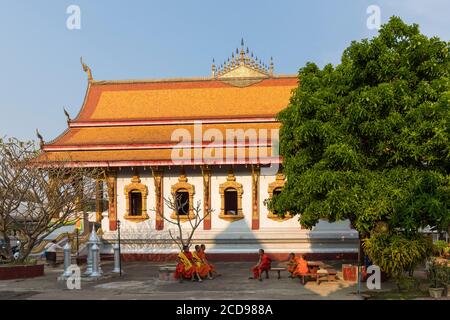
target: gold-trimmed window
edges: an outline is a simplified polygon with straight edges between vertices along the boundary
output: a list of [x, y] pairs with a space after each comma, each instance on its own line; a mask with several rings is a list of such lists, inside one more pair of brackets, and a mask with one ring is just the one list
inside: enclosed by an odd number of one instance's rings
[[219, 185], [219, 191], [221, 198], [221, 210], [219, 215], [219, 219], [220, 218], [231, 221], [243, 219], [244, 217], [242, 210], [242, 201], [243, 189], [242, 184], [236, 182], [236, 178], [231, 170], [230, 170], [227, 177], [227, 181]]
[[137, 222], [142, 221], [149, 219], [147, 212], [147, 207], [146, 205], [147, 201], [148, 189], [145, 185], [141, 183], [140, 177], [136, 175], [131, 178], [131, 183], [125, 186], [124, 191], [126, 202], [126, 213], [124, 218], [128, 220]]
[[[272, 199], [275, 195], [275, 197], [281, 193], [284, 187], [285, 183], [285, 177], [283, 173], [277, 173], [275, 182], [270, 183], [268, 188], [269, 198]], [[275, 211], [274, 212], [270, 211], [269, 210], [267, 217], [274, 220], [279, 221], [284, 221], [288, 219], [293, 218], [292, 217], [289, 213], [281, 214]]]
[[194, 185], [187, 183], [188, 180], [183, 172], [178, 179], [178, 183], [172, 185], [171, 190], [172, 195], [174, 200], [177, 205], [177, 210], [173, 211], [171, 215], [171, 219], [177, 219], [177, 215], [181, 220], [186, 220], [194, 218], [195, 216], [193, 208], [193, 198], [195, 193], [195, 189]]

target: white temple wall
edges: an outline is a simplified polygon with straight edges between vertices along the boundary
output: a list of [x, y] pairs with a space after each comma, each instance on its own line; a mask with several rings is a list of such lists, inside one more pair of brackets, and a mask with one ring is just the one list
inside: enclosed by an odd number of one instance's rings
[[[242, 208], [244, 219], [233, 221], [229, 221], [219, 218], [221, 203], [219, 185], [226, 181], [228, 168], [213, 168], [211, 180], [211, 206], [214, 210], [211, 215], [211, 230], [203, 230], [203, 222], [195, 234], [196, 242], [206, 243], [209, 251], [218, 253], [225, 252], [253, 252], [261, 247], [273, 252], [286, 252], [290, 251], [303, 252], [355, 252], [356, 248], [354, 241], [358, 237], [356, 231], [350, 228], [348, 221], [329, 223], [321, 220], [313, 230], [301, 229], [298, 220], [297, 216], [281, 222], [267, 218], [268, 211], [263, 202], [269, 197], [268, 190], [268, 185], [276, 180], [275, 176], [260, 176], [259, 201], [259, 210], [260, 226], [259, 230], [252, 230], [252, 186], [251, 167], [234, 168], [234, 172], [237, 182], [243, 184]], [[154, 183], [151, 170], [139, 170], [140, 181], [148, 187], [147, 204], [147, 213], [151, 219], [141, 222], [136, 222], [125, 219], [126, 207], [124, 191], [125, 186], [131, 183], [133, 172], [129, 169], [123, 169], [117, 172], [117, 215], [121, 223], [121, 230], [122, 238], [133, 242], [137, 239], [151, 242], [156, 239], [169, 238], [167, 230], [175, 227], [168, 222], [164, 220], [164, 231], [155, 230], [156, 213], [152, 210], [156, 204]], [[156, 244], [137, 243], [125, 245], [124, 252], [137, 253], [171, 252], [179, 249], [166, 245]], [[203, 180], [200, 168], [185, 168], [185, 173], [189, 183], [195, 186], [194, 205], [200, 200], [203, 208]], [[163, 194], [167, 199], [171, 194], [171, 187], [178, 182], [180, 169], [176, 167], [164, 171], [163, 186]], [[101, 224], [105, 232], [104, 239], [116, 239], [116, 231], [109, 232], [109, 223], [106, 214]], [[164, 217], [170, 217], [172, 210], [164, 206]], [[186, 229], [191, 227], [187, 221], [182, 224]], [[105, 246], [105, 252], [111, 251], [111, 247]]]

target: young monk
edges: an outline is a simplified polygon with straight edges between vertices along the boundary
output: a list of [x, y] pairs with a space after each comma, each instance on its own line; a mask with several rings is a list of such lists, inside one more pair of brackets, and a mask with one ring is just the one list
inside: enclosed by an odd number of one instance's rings
[[205, 278], [208, 277], [208, 279], [212, 279], [211, 273], [210, 272], [210, 268], [208, 264], [204, 263], [203, 259], [199, 256], [201, 256], [201, 248], [199, 245], [195, 245], [195, 250], [192, 254], [194, 263], [195, 263], [198, 274], [201, 278]]
[[203, 244], [201, 244], [201, 252], [198, 254], [200, 258], [201, 258], [203, 262], [209, 266], [210, 270], [210, 272], [213, 277], [218, 275], [213, 264], [210, 263], [207, 259], [205, 251], [206, 250], [206, 246]]
[[288, 266], [288, 270], [291, 274], [290, 277], [293, 278], [308, 273], [308, 266], [307, 261], [302, 257], [304, 256], [300, 255], [297, 258], [294, 253], [290, 253], [289, 258]]
[[197, 269], [193, 261], [193, 257], [190, 251], [188, 246], [184, 246], [183, 251], [178, 254], [178, 263], [175, 272], [174, 277], [182, 282], [183, 279], [190, 279], [194, 282], [196, 277], [201, 282], [202, 280], [198, 273]]
[[261, 276], [262, 272], [266, 272], [266, 278], [268, 278], [268, 271], [270, 270], [271, 266], [271, 259], [265, 254], [263, 249], [259, 249], [259, 259], [257, 264], [252, 268], [253, 276], [248, 279], [258, 279], [259, 281], [263, 281], [262, 280]]

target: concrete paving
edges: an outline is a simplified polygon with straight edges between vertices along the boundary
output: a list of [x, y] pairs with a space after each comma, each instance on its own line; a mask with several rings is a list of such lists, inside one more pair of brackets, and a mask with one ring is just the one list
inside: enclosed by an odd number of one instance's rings
[[[11, 280], [0, 281], [0, 299], [94, 299], [98, 300], [111, 299], [149, 299], [153, 300], [162, 299], [172, 300], [217, 299], [223, 300], [234, 299], [255, 299], [259, 300], [284, 299], [297, 299], [301, 300], [322, 299], [361, 299], [356, 294], [356, 284], [340, 280], [332, 283], [323, 282], [318, 286], [314, 281], [309, 282], [304, 286], [300, 284], [298, 279], [289, 279], [287, 272], [282, 273], [281, 279], [277, 279], [276, 273], [271, 273], [270, 279], [265, 279], [261, 282], [249, 279], [252, 263], [216, 263], [216, 268], [221, 275], [215, 279], [198, 282], [185, 281], [181, 283], [174, 281], [163, 281], [158, 279], [158, 271], [159, 267], [168, 263], [142, 262], [129, 262], [123, 264], [124, 273], [122, 277], [110, 274], [113, 268], [112, 262], [102, 262], [102, 267], [106, 277], [93, 281], [82, 281], [80, 290], [68, 290], [65, 281], [56, 280], [62, 273], [62, 267], [46, 267], [45, 276], [31, 279]], [[341, 261], [334, 267], [339, 270]], [[343, 275], [337, 274], [341, 279]]]

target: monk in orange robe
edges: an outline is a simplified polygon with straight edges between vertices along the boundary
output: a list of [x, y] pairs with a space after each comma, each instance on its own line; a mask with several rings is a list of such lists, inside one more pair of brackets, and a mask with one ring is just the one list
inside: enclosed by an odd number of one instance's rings
[[206, 246], [203, 244], [201, 244], [201, 252], [198, 254], [200, 258], [201, 258], [203, 262], [209, 266], [210, 270], [209, 273], [210, 271], [211, 276], [213, 276], [213, 277], [218, 274], [217, 273], [213, 264], [210, 263], [207, 259], [205, 251], [206, 250]]
[[200, 278], [204, 278], [209, 277], [207, 278], [212, 279], [210, 272], [210, 268], [208, 264], [204, 263], [204, 262], [200, 256], [201, 252], [201, 248], [199, 245], [195, 245], [195, 250], [192, 254], [193, 260], [195, 264], [196, 268], [197, 271]]
[[197, 269], [194, 263], [192, 254], [189, 250], [189, 246], [184, 246], [183, 251], [178, 254], [178, 263], [176, 267], [175, 273], [174, 275], [175, 279], [179, 279], [181, 281], [184, 279], [190, 279], [193, 281], [195, 281], [196, 276], [199, 281], [203, 281], [202, 280], [198, 273]]
[[268, 278], [268, 271], [270, 270], [271, 266], [271, 259], [265, 254], [263, 249], [259, 249], [259, 259], [257, 264], [252, 268], [253, 275], [254, 276], [249, 278], [252, 279], [258, 279], [259, 281], [263, 281], [262, 280], [261, 276], [262, 272], [266, 272], [266, 278]]
[[289, 254], [288, 270], [291, 274], [290, 278], [294, 278], [298, 276], [306, 274], [309, 272], [308, 265], [307, 261], [304, 259], [302, 255], [299, 255], [299, 257], [296, 257], [294, 253]]

